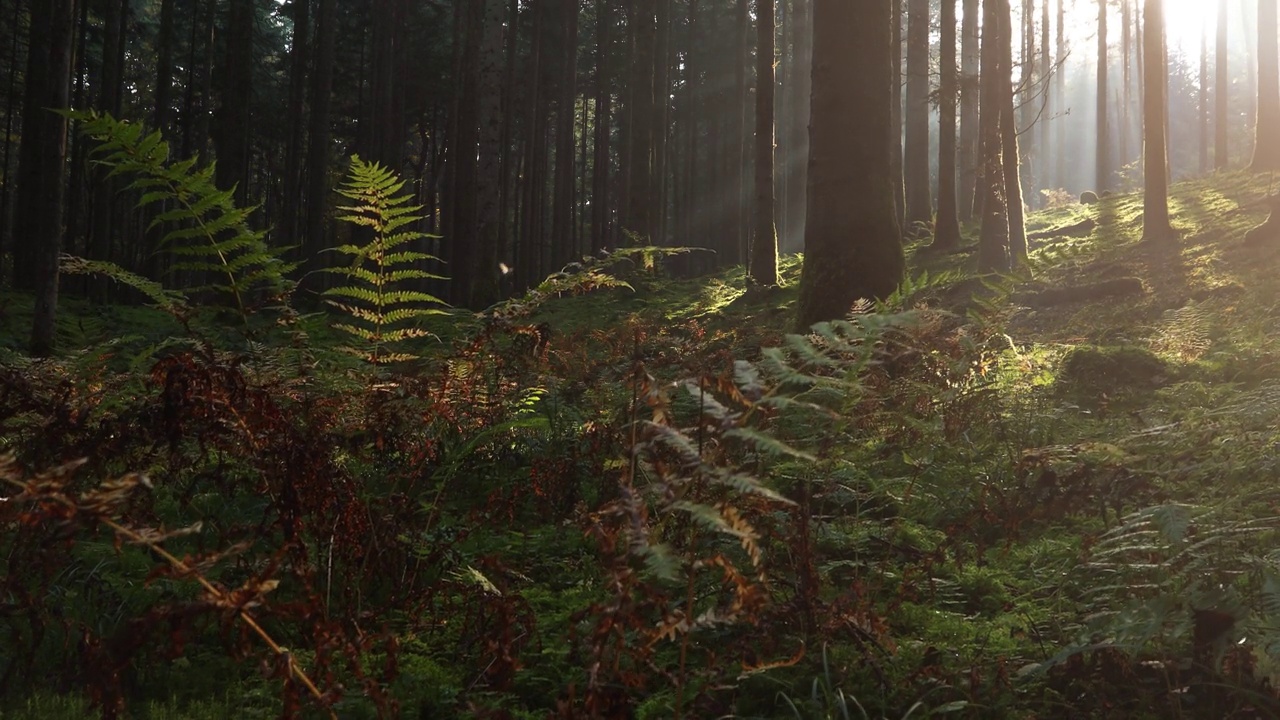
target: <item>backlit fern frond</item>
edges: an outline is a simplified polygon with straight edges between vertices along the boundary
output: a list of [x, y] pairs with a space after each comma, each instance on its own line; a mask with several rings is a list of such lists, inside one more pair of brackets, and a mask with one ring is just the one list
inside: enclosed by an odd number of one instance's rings
[[347, 244], [331, 249], [350, 258], [350, 265], [326, 270], [343, 276], [348, 284], [324, 290], [328, 303], [347, 315], [351, 321], [334, 326], [363, 343], [362, 348], [348, 347], [348, 351], [372, 363], [384, 364], [415, 359], [414, 354], [390, 349], [410, 339], [424, 337], [430, 333], [413, 324], [426, 316], [443, 314], [444, 302], [431, 294], [404, 286], [409, 282], [442, 278], [417, 267], [436, 258], [428, 254], [408, 249], [411, 244], [431, 236], [411, 229], [421, 218], [421, 206], [411, 204], [412, 197], [401, 192], [405, 183], [390, 170], [353, 155], [348, 180], [337, 192], [353, 204], [340, 207], [344, 214], [339, 219], [371, 230], [373, 238], [365, 245]]
[[215, 165], [198, 167], [196, 157], [170, 163], [170, 148], [159, 132], [146, 133], [142, 126], [94, 112], [75, 112], [67, 115], [80, 123], [81, 132], [98, 143], [93, 150], [97, 163], [109, 167], [111, 176], [122, 176], [128, 180], [128, 189], [141, 193], [136, 205], [144, 209], [159, 207], [148, 228], [163, 228], [160, 246], [177, 259], [171, 269], [196, 273], [206, 284], [187, 289], [193, 292], [213, 291], [229, 299], [244, 319], [253, 309], [253, 297], [276, 297], [290, 289], [285, 276], [294, 266], [281, 259], [279, 251], [266, 245], [264, 231], [253, 230], [247, 221], [253, 209], [238, 208], [233, 201], [234, 189], [224, 190], [214, 185]]

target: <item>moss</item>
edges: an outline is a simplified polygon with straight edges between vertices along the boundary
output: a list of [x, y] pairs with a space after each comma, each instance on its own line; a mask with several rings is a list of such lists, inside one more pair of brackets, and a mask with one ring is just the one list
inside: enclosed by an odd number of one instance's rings
[[1163, 385], [1169, 373], [1167, 363], [1146, 349], [1127, 346], [1100, 347], [1094, 346], [1079, 346], [1068, 352], [1062, 359], [1058, 379], [1058, 384], [1105, 391], [1112, 391], [1130, 388], [1152, 388]]
[[1100, 198], [1098, 194], [1092, 191], [1086, 191], [1081, 194], [1079, 199], [1081, 204], [1088, 205], [1092, 205], [1098, 203]]

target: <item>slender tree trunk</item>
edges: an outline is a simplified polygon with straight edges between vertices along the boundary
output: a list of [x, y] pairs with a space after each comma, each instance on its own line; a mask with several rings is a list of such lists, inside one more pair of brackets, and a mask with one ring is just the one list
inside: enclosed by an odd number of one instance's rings
[[174, 0], [161, 0], [157, 45], [156, 83], [155, 94], [155, 111], [153, 119], [154, 128], [168, 136], [172, 108], [173, 66], [174, 12]]
[[956, 173], [956, 121], [957, 79], [956, 54], [956, 0], [941, 0], [940, 29], [940, 57], [941, 71], [940, 92], [938, 210], [933, 246], [939, 249], [948, 250], [958, 246], [961, 238], [957, 202]]
[[14, 120], [17, 104], [17, 76], [18, 50], [22, 33], [23, 4], [19, 1], [15, 0], [11, 20], [11, 44], [9, 50], [8, 66], [10, 70], [7, 84], [6, 103], [6, 121], [2, 171], [3, 189], [0, 193], [0, 283], [4, 282], [6, 269], [4, 259], [10, 252], [11, 226], [10, 208], [14, 182], [11, 161], [14, 133]]
[[1144, 99], [1144, 170], [1143, 241], [1170, 242], [1175, 236], [1169, 220], [1168, 197], [1166, 121], [1167, 109], [1166, 87], [1163, 76], [1167, 73], [1164, 42], [1163, 0], [1145, 0], [1143, 40], [1144, 63], [1146, 76]]
[[[1059, 108], [1066, 108], [1066, 73], [1061, 69], [1065, 67], [1067, 56], [1065, 25], [1065, 0], [1057, 0], [1055, 34], [1055, 43], [1057, 63], [1060, 67], [1054, 87], [1056, 101], [1055, 105]], [[1056, 179], [1055, 185], [1060, 188], [1065, 187], [1067, 178], [1066, 171], [1066, 142], [1067, 134], [1065, 121], [1058, 121], [1057, 126], [1057, 131], [1055, 139], [1055, 157]]]
[[1129, 136], [1131, 123], [1130, 112], [1132, 103], [1131, 82], [1132, 52], [1130, 14], [1131, 16], [1131, 0], [1121, 0], [1121, 86], [1118, 101], [1119, 112], [1118, 153], [1118, 164], [1122, 167], [1129, 162]]
[[561, 0], [561, 26], [565, 34], [561, 60], [560, 93], [557, 112], [554, 203], [552, 218], [553, 265], [563, 265], [572, 255], [572, 224], [576, 200], [574, 188], [574, 125], [576, 113], [578, 0]]
[[804, 235], [807, 183], [808, 134], [812, 68], [812, 23], [811, 0], [794, 0], [794, 11], [791, 17], [794, 42], [792, 64], [792, 88], [787, 114], [790, 119], [788, 162], [783, 170], [787, 175], [788, 231], [780, 242], [781, 248], [788, 252], [802, 249]]
[[[1025, 215], [1023, 195], [1021, 184], [1020, 156], [1013, 90], [1009, 82], [1005, 81], [998, 86], [1000, 93], [1000, 130], [1002, 173], [1008, 220], [1008, 244], [1011, 264], [1022, 265], [1027, 258], [1027, 241], [1025, 229]], [[1002, 71], [1012, 67], [1012, 13], [1010, 0], [998, 0], [1001, 36]]]
[[626, 228], [637, 235], [646, 244], [654, 241], [654, 229], [652, 225], [654, 214], [652, 191], [654, 163], [653, 156], [653, 113], [655, 102], [654, 60], [656, 37], [656, 0], [634, 0], [632, 22], [635, 28], [632, 76], [630, 91], [630, 167], [623, 169], [629, 171], [629, 201]]
[[596, 87], [596, 119], [593, 155], [592, 216], [592, 252], [597, 253], [609, 244], [610, 230], [610, 202], [609, 191], [612, 108], [611, 71], [609, 63], [610, 49], [610, 33], [613, 21], [608, 0], [596, 0], [597, 30], [596, 69], [595, 77]]
[[[501, 178], [499, 170], [501, 149], [500, 144], [502, 124], [501, 101], [501, 86], [503, 70], [503, 22], [504, 0], [483, 0], [478, 78], [478, 146], [476, 166], [476, 210], [477, 220], [475, 260], [471, 268], [472, 278], [469, 306], [475, 308], [487, 307], [500, 299], [498, 258], [501, 252], [502, 238], [498, 235], [499, 221], [498, 213]], [[572, 155], [572, 125], [570, 125], [569, 157]], [[573, 13], [576, 19], [577, 2], [573, 0]], [[573, 112], [570, 108], [568, 115], [572, 123]], [[557, 156], [557, 163], [563, 162], [563, 156]], [[576, 26], [573, 44], [576, 48]], [[568, 201], [572, 202], [571, 190]]]
[[929, 226], [933, 218], [932, 202], [929, 179], [929, 96], [930, 92], [929, 73], [929, 0], [908, 0], [906, 109], [905, 113], [906, 133], [904, 160], [904, 178], [906, 197], [906, 231], [914, 235], [920, 225]]
[[253, 74], [255, 34], [255, 13], [253, 0], [230, 0], [227, 27], [227, 41], [222, 63], [222, 77], [217, 127], [214, 137], [218, 158], [216, 178], [219, 187], [226, 189], [236, 188], [236, 200], [242, 206], [249, 206], [248, 167], [252, 131], [250, 110], [253, 92]]
[[1008, 68], [1003, 65], [1003, 57], [999, 0], [984, 0], [981, 58], [981, 155], [983, 162], [983, 177], [979, 184], [984, 193], [981, 205], [981, 224], [978, 253], [978, 267], [984, 271], [1005, 271], [1009, 269], [1009, 209], [1006, 193], [1006, 183], [1002, 182], [1004, 175], [1001, 100], [1010, 83]]
[[1107, 0], [1098, 0], [1096, 104], [1096, 127], [1095, 132], [1096, 154], [1095, 167], [1096, 177], [1095, 181], [1096, 191], [1101, 192], [1110, 188], [1111, 166], [1108, 114], [1109, 93], [1108, 86], [1108, 77]]
[[[746, 74], [748, 51], [749, 21], [748, 0], [737, 0], [735, 30], [736, 39], [733, 63], [735, 90], [729, 103], [730, 143], [725, 154], [732, 181], [733, 200], [730, 205], [729, 236], [736, 243], [734, 263], [746, 265], [749, 261], [751, 234], [747, 213], [750, 203], [747, 193], [747, 168], [751, 152], [747, 140], [747, 104], [748, 90]], [[714, 157], [709, 164], [713, 167], [719, 167]]]
[[[126, 19], [129, 9], [127, 0], [111, 0], [106, 4], [101, 70], [99, 81], [97, 110], [120, 118], [122, 107], [123, 65], [126, 40]], [[117, 201], [117, 183], [110, 177], [108, 168], [98, 167], [91, 172], [92, 183], [89, 236], [85, 253], [94, 259], [118, 260], [114, 240], [120, 228], [114, 217]], [[106, 282], [91, 284], [97, 299], [105, 300]]]
[[34, 291], [35, 301], [30, 348], [33, 355], [40, 357], [51, 355], [55, 348], [55, 329], [59, 282], [59, 261], [63, 232], [64, 169], [67, 146], [67, 120], [49, 111], [68, 108], [74, 39], [75, 0], [49, 0], [32, 4], [28, 61], [26, 78], [27, 88], [18, 179], [18, 199], [15, 236], [23, 238], [24, 253], [17, 255], [17, 287]]
[[1050, 26], [1051, 18], [1050, 8], [1051, 0], [1042, 0], [1041, 9], [1041, 56], [1042, 80], [1040, 91], [1043, 95], [1039, 123], [1039, 148], [1038, 187], [1049, 188], [1051, 179], [1051, 129], [1056, 106], [1053, 102], [1052, 84], [1054, 76], [1058, 71], [1053, 68], [1052, 58]]
[[674, 59], [671, 55], [670, 42], [671, 20], [671, 0], [655, 0], [656, 9], [656, 32], [654, 44], [652, 137], [652, 169], [650, 179], [650, 220], [652, 237], [655, 244], [666, 244], [668, 204], [667, 197], [668, 142], [670, 129], [670, 69]]
[[[317, 0], [317, 7], [314, 58], [309, 91], [310, 112], [306, 168], [305, 232], [301, 241], [306, 268], [312, 271], [317, 267], [320, 253], [326, 247], [330, 159], [330, 123], [335, 52], [335, 0]], [[312, 287], [318, 287], [320, 274], [304, 275], [304, 280]]]
[[1207, 174], [1210, 169], [1210, 127], [1211, 109], [1209, 105], [1209, 43], [1207, 26], [1203, 26], [1201, 34], [1201, 46], [1199, 76], [1199, 170], [1200, 174]]
[[892, 124], [896, 131], [890, 138], [891, 148], [891, 180], [895, 189], [895, 205], [898, 221], [899, 230], [904, 232], [908, 229], [907, 216], [907, 205], [904, 174], [903, 135], [903, 91], [902, 87], [903, 73], [903, 0], [891, 0], [892, 8], [891, 45], [892, 49], [892, 80], [891, 84], [892, 98]]
[[1280, 169], [1280, 51], [1277, 40], [1277, 0], [1258, 0], [1258, 84], [1257, 109], [1255, 129], [1255, 147], [1251, 169], [1255, 172], [1273, 172]]
[[284, 176], [282, 180], [283, 196], [280, 227], [286, 245], [296, 246], [301, 216], [302, 192], [302, 160], [304, 151], [306, 72], [310, 51], [310, 0], [295, 0], [288, 104], [288, 123], [289, 133], [286, 148]]
[[894, 202], [895, 189], [892, 180], [892, 143], [885, 142], [899, 131], [892, 122], [893, 48], [887, 26], [892, 23], [891, 0], [863, 0], [856, 4], [843, 0], [814, 0], [814, 53], [806, 246], [798, 307], [798, 327], [806, 329], [815, 322], [843, 317], [860, 298], [882, 298], [896, 291], [905, 268]]
[[750, 257], [750, 282], [762, 286], [778, 285], [777, 266], [777, 239], [774, 217], [775, 206], [774, 183], [774, 98], [775, 20], [773, 0], [756, 0], [757, 42], [756, 91], [754, 237]]
[[963, 0], [963, 14], [961, 32], [960, 117], [960, 144], [959, 219], [963, 222], [969, 221], [975, 213], [977, 177], [980, 172], [979, 151], [979, 109], [980, 81], [979, 74], [980, 52], [978, 29], [979, 25], [980, 0]]
[[1214, 94], [1215, 168], [1224, 171], [1229, 165], [1229, 143], [1228, 126], [1229, 74], [1228, 47], [1229, 0], [1218, 0], [1219, 4], [1216, 32]]

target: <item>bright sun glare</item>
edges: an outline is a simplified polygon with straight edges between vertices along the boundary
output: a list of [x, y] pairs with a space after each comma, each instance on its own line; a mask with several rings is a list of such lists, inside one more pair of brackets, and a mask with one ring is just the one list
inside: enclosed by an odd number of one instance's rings
[[[1208, 41], [1212, 47], [1217, 22], [1216, 13], [1217, 3], [1206, 0], [1164, 0], [1164, 6], [1168, 43], [1171, 51], [1180, 48], [1185, 52], [1198, 53], [1203, 31]], [[1097, 0], [1068, 0], [1069, 17], [1068, 22], [1069, 31], [1074, 38], [1092, 37], [1097, 27]], [[1119, 40], [1120, 8], [1112, 6], [1109, 17], [1109, 38], [1114, 44]], [[1231, 31], [1240, 32], [1239, 18], [1233, 13]], [[1137, 12], [1143, 4], [1142, 0], [1131, 0], [1131, 6]]]

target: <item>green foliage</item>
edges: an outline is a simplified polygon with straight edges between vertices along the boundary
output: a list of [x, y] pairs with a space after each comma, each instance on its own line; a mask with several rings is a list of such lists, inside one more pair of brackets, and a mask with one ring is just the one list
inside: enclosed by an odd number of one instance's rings
[[431, 255], [410, 249], [413, 242], [431, 237], [411, 228], [421, 222], [420, 206], [411, 204], [412, 196], [402, 192], [405, 183], [390, 170], [353, 156], [347, 181], [337, 192], [355, 204], [339, 207], [345, 214], [340, 219], [372, 232], [372, 238], [364, 245], [346, 244], [332, 249], [350, 258], [350, 265], [326, 270], [344, 277], [348, 284], [323, 291], [331, 305], [346, 314], [351, 321], [334, 326], [362, 343], [363, 347], [349, 347], [347, 351], [375, 365], [414, 360], [417, 355], [398, 349], [408, 340], [425, 337], [431, 333], [413, 324], [428, 316], [444, 314], [442, 299], [408, 286], [410, 282], [442, 278], [419, 267], [436, 259]]
[[[200, 168], [196, 157], [171, 162], [169, 145], [158, 132], [146, 133], [142, 126], [94, 112], [72, 112], [67, 115], [79, 124], [82, 133], [97, 142], [92, 152], [96, 162], [110, 168], [110, 176], [124, 176], [128, 188], [140, 193], [139, 208], [158, 209], [148, 228], [163, 228], [160, 247], [176, 259], [170, 270], [191, 273], [196, 283], [185, 288], [188, 293], [213, 292], [230, 300], [243, 320], [263, 301], [274, 301], [288, 293], [292, 285], [284, 276], [296, 266], [281, 260], [280, 251], [266, 245], [264, 231], [253, 229], [248, 221], [253, 209], [237, 208], [234, 202], [235, 189], [218, 189], [214, 183], [215, 168], [212, 163]], [[119, 270], [109, 272], [116, 280], [123, 280]], [[106, 268], [98, 263], [91, 270], [102, 273]], [[155, 294], [133, 284], [156, 300]]]

